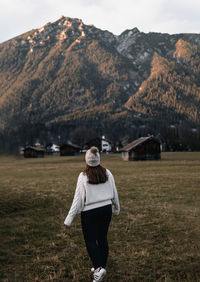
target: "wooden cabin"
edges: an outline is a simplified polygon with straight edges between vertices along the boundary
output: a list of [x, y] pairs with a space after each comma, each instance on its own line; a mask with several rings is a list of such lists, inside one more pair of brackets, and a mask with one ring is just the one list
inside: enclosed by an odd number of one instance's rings
[[24, 158], [37, 158], [44, 157], [45, 151], [46, 150], [40, 147], [28, 146], [24, 149]]
[[161, 144], [159, 140], [152, 136], [148, 136], [150, 137], [142, 137], [138, 139], [127, 145], [120, 150], [122, 153], [122, 159], [127, 161], [136, 160], [157, 160], [161, 159]]
[[80, 153], [80, 147], [74, 144], [71, 144], [67, 143], [69, 144], [64, 144], [61, 146], [60, 147], [60, 156], [70, 156], [79, 155]]

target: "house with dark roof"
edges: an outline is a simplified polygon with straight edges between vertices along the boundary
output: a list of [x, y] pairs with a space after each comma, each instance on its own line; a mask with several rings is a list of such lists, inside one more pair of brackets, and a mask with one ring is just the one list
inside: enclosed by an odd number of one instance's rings
[[70, 156], [79, 155], [80, 153], [80, 147], [77, 145], [70, 143], [66, 143], [68, 144], [62, 144], [64, 145], [60, 146], [60, 156]]
[[27, 158], [35, 158], [44, 157], [45, 153], [45, 149], [43, 147], [35, 146], [28, 146], [23, 150], [24, 152], [24, 157]]
[[161, 144], [160, 140], [159, 140], [153, 136], [150, 136], [146, 137], [142, 137], [128, 144], [120, 150], [122, 153], [122, 159], [127, 161], [130, 160], [157, 160], [161, 159]]

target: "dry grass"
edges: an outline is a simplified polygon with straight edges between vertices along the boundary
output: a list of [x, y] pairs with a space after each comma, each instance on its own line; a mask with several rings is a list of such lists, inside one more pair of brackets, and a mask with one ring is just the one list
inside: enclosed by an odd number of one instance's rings
[[[108, 274], [104, 281], [168, 281], [200, 281], [200, 192], [200, 153], [164, 153], [161, 161], [137, 162], [123, 162], [119, 155], [102, 156], [102, 164], [111, 170], [115, 177], [121, 204], [121, 214], [113, 217], [109, 232], [110, 252], [108, 264]], [[0, 157], [0, 178], [1, 242], [1, 281], [78, 281], [86, 282], [91, 280], [90, 268], [91, 264], [86, 252], [81, 231], [80, 219], [78, 215], [70, 228], [67, 228], [62, 224], [71, 204], [78, 174], [84, 167], [84, 157], [49, 157], [42, 159], [29, 159], [6, 157]]]

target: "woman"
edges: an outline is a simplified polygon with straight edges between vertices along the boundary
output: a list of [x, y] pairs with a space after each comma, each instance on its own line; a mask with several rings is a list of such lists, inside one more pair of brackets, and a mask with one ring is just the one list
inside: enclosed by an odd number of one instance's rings
[[112, 214], [112, 204], [113, 206], [113, 214], [119, 214], [120, 210], [118, 195], [113, 176], [109, 170], [100, 165], [100, 155], [98, 149], [95, 147], [91, 147], [85, 154], [86, 167], [84, 171], [79, 174], [75, 193], [72, 205], [64, 222], [65, 225], [70, 226], [76, 214], [81, 213], [81, 224], [85, 242], [88, 253], [93, 265], [92, 271], [94, 272], [94, 278], [93, 282], [97, 281], [101, 281], [106, 274], [106, 266], [109, 248], [108, 249], [107, 234]]

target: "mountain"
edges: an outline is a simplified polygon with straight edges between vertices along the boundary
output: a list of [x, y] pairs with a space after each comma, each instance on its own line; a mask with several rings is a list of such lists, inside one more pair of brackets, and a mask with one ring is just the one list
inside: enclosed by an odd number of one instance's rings
[[119, 126], [121, 136], [132, 124], [141, 124], [158, 118], [164, 120], [168, 119], [172, 123], [182, 121], [188, 121], [195, 126], [199, 125], [200, 118], [199, 113], [200, 85], [199, 72], [200, 66], [199, 62], [200, 34], [177, 34], [173, 35], [158, 33], [143, 33], [136, 28], [124, 31], [121, 35], [117, 36], [108, 31], [101, 30], [92, 25], [85, 25], [82, 20], [62, 17], [55, 22], [47, 24], [41, 28], [33, 30], [0, 44], [0, 134], [10, 131], [17, 132], [32, 125], [42, 124], [50, 130], [63, 126], [70, 132], [80, 126], [90, 126], [96, 130], [110, 133]]
[[[1, 128], [13, 125], [28, 119], [30, 112], [35, 122], [39, 121], [48, 122], [66, 119], [81, 112], [100, 111], [114, 108], [118, 105], [122, 105], [128, 98], [125, 88], [132, 80], [128, 78], [128, 71], [133, 69], [131, 64], [117, 52], [113, 44], [116, 40], [114, 35], [106, 31], [102, 31], [92, 26], [85, 26], [80, 19], [62, 18], [52, 24], [47, 24], [43, 28], [31, 31], [7, 42], [0, 45], [1, 93], [0, 92]], [[131, 88], [134, 93], [135, 86]]]
[[[200, 108], [200, 90], [199, 75], [200, 65], [196, 63], [199, 61], [199, 57], [195, 47], [193, 47], [181, 39], [177, 42], [175, 51], [173, 55], [177, 61], [170, 61], [160, 56], [156, 52], [154, 55], [151, 64], [151, 72], [147, 80], [143, 82], [136, 93], [127, 101], [126, 106], [128, 109], [137, 111], [143, 115], [147, 115], [156, 118], [166, 119], [172, 123], [179, 120], [189, 120], [199, 124], [200, 114], [199, 110]], [[188, 48], [182, 48], [182, 46], [186, 46]]]

